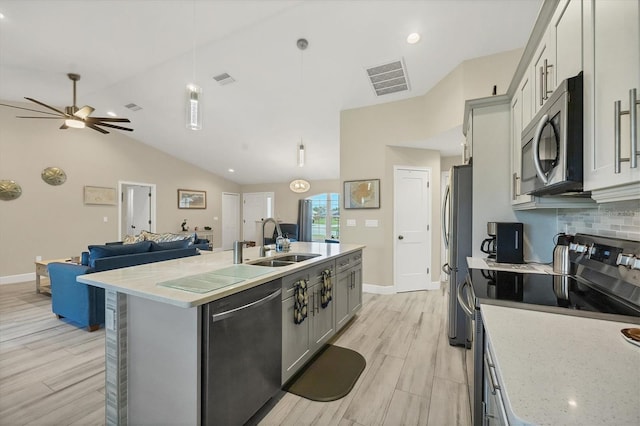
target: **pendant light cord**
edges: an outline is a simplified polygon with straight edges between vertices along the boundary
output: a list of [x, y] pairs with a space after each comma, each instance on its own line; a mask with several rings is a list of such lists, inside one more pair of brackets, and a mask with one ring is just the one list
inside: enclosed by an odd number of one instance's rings
[[192, 78], [192, 84], [196, 84], [195, 75], [196, 77], [196, 0], [194, 0], [192, 7], [192, 37], [193, 39], [192, 66], [193, 73]]

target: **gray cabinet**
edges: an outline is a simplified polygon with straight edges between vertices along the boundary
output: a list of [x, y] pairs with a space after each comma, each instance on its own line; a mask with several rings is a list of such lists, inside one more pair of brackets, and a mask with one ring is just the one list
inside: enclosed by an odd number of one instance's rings
[[340, 330], [353, 316], [362, 307], [362, 250], [357, 252], [338, 258], [336, 262], [337, 278], [337, 285], [335, 286], [336, 300], [336, 322], [336, 331]]
[[[335, 262], [329, 261], [292, 274], [283, 278], [282, 299], [282, 384], [288, 381], [335, 333], [335, 316], [334, 311], [337, 297], [336, 293]], [[308, 305], [307, 318], [297, 325], [294, 320], [294, 308], [295, 304], [294, 295], [295, 283], [302, 279], [307, 280]], [[322, 272], [326, 269], [331, 269], [334, 288], [333, 299], [324, 309], [321, 305]]]

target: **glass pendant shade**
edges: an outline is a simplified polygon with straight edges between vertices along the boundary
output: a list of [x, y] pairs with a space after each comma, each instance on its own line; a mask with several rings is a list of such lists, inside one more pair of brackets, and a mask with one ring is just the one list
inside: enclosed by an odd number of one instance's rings
[[298, 148], [298, 165], [299, 167], [303, 167], [305, 163], [305, 148], [303, 144], [301, 143]]
[[202, 130], [202, 107], [200, 97], [201, 99], [202, 89], [198, 86], [193, 84], [187, 85], [186, 125], [187, 129], [194, 130]]

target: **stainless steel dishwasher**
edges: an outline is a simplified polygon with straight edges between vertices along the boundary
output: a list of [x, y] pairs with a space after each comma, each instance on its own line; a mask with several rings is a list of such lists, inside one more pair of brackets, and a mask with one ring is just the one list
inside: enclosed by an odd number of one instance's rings
[[202, 425], [242, 425], [280, 390], [282, 341], [281, 310], [281, 280], [279, 279], [210, 303], [203, 307], [202, 386]]

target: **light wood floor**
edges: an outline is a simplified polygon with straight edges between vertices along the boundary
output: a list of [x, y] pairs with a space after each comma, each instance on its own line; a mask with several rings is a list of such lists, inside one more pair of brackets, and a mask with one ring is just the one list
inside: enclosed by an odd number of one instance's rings
[[[443, 290], [387, 295], [364, 294], [364, 307], [348, 328], [332, 343], [356, 350], [366, 358], [367, 366], [349, 395], [334, 402], [318, 403], [287, 393], [262, 421], [261, 425], [438, 425], [470, 425], [470, 411], [463, 365], [463, 349], [449, 346], [446, 337], [446, 302]], [[104, 423], [104, 329], [91, 333], [58, 320], [51, 311], [49, 297], [34, 293], [35, 286], [32, 282], [0, 286], [0, 425], [91, 425]]]

